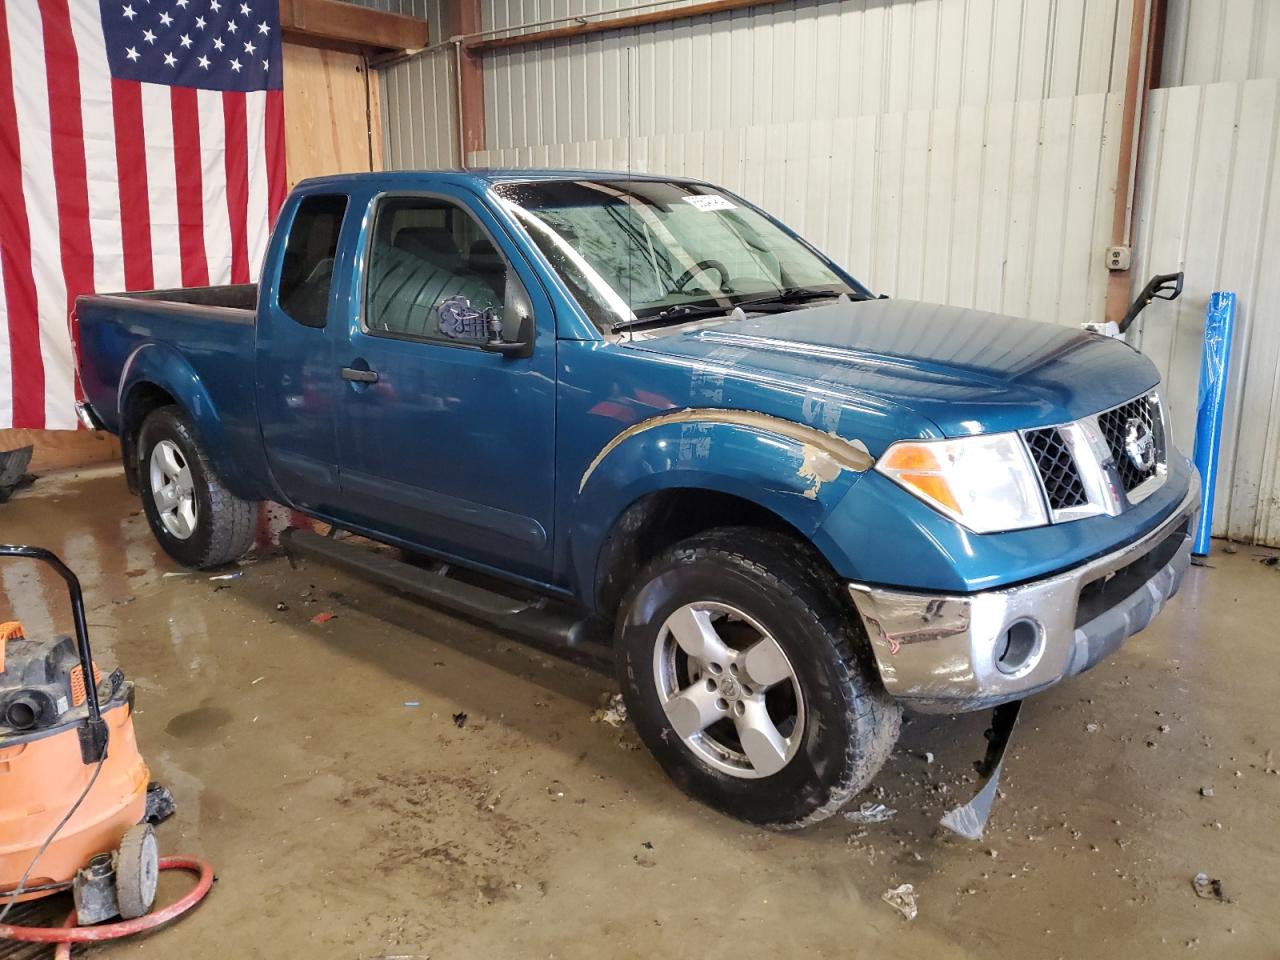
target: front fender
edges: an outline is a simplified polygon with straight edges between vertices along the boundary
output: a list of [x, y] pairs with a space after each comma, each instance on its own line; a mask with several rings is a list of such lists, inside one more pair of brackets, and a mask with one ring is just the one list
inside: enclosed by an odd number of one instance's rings
[[123, 367], [118, 388], [117, 402], [123, 424], [132, 392], [142, 385], [158, 387], [170, 395], [187, 415], [199, 440], [203, 451], [212, 464], [218, 476], [234, 494], [245, 499], [260, 499], [271, 494], [263, 490], [243, 457], [236, 456], [226, 427], [203, 382], [187, 359], [175, 348], [165, 343], [152, 341], [141, 345], [128, 356]]
[[648, 494], [671, 489], [694, 489], [735, 495], [772, 512], [811, 540], [833, 508], [840, 503], [873, 462], [865, 447], [805, 425], [744, 411], [691, 409], [655, 417], [625, 429], [595, 457], [581, 478], [571, 526], [571, 552], [578, 584], [594, 584], [600, 552], [615, 520], [633, 503]]

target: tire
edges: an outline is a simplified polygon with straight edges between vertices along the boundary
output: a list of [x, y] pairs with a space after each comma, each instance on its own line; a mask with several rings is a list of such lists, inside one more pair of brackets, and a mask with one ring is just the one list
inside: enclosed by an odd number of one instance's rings
[[[173, 405], [154, 410], [143, 423], [138, 440], [138, 477], [144, 512], [155, 537], [166, 552], [184, 566], [201, 569], [223, 565], [239, 559], [252, 548], [256, 531], [257, 504], [234, 496], [221, 483], [200, 446], [185, 414]], [[189, 508], [170, 509], [170, 496], [181, 499]], [[153, 465], [161, 470], [158, 487]]]
[[[870, 782], [889, 755], [900, 730], [901, 708], [883, 689], [869, 662], [869, 651], [851, 605], [841, 602], [840, 587], [808, 545], [782, 534], [746, 528], [723, 528], [682, 541], [647, 564], [624, 600], [617, 633], [617, 669], [628, 711], [646, 745], [673, 781], [687, 794], [736, 819], [777, 829], [798, 829], [830, 817]], [[701, 642], [704, 656], [693, 657], [688, 650]]]
[[125, 834], [116, 855], [116, 895], [119, 914], [123, 920], [135, 919], [148, 914], [154, 904], [158, 879], [158, 848], [153, 828], [149, 824], [141, 823], [130, 828]]

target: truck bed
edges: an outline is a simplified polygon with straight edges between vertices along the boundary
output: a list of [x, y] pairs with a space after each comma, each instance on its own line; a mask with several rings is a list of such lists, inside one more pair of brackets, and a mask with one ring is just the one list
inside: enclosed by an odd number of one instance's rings
[[99, 420], [110, 432], [120, 433], [122, 424], [121, 401], [127, 399], [130, 385], [139, 379], [172, 384], [189, 384], [193, 395], [176, 398], [199, 423], [199, 430], [219, 432], [218, 443], [209, 443], [230, 460], [252, 463], [261, 457], [256, 408], [255, 321], [257, 285], [245, 284], [78, 297], [76, 304], [81, 378], [85, 396]]

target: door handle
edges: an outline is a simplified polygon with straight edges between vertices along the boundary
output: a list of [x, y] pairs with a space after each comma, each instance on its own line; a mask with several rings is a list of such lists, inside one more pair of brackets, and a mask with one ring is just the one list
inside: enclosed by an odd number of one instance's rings
[[376, 383], [379, 379], [379, 375], [376, 371], [347, 367], [341, 368], [341, 375], [344, 380], [360, 383]]

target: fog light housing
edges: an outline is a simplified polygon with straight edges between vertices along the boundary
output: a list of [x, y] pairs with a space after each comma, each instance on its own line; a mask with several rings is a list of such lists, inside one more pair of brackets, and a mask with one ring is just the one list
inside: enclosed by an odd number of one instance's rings
[[1020, 618], [1007, 626], [997, 639], [994, 650], [995, 665], [999, 672], [1009, 677], [1018, 677], [1026, 674], [1037, 664], [1043, 651], [1043, 631], [1039, 623], [1029, 618]]

